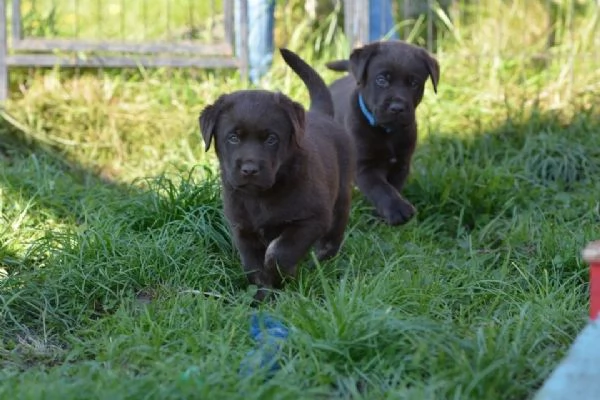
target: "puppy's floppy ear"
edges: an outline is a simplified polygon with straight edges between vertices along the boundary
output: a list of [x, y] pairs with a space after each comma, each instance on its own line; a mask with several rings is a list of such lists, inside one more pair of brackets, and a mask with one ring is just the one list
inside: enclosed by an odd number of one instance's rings
[[356, 81], [359, 85], [363, 83], [366, 77], [366, 71], [370, 60], [376, 53], [378, 49], [378, 45], [374, 43], [353, 50], [350, 56], [349, 62], [350, 66], [350, 70]]
[[220, 96], [214, 104], [209, 105], [204, 108], [200, 114], [199, 119], [199, 124], [205, 145], [205, 151], [208, 151], [215, 133], [216, 124], [221, 113], [225, 107], [225, 96]]
[[294, 137], [296, 144], [300, 145], [301, 140], [304, 135], [305, 127], [305, 116], [306, 112], [302, 105], [292, 100], [286, 96], [280, 93], [275, 93], [276, 100], [282, 108], [286, 113], [291, 122], [294, 129]]
[[438, 94], [437, 93], [437, 86], [439, 81], [440, 73], [440, 69], [438, 61], [426, 50], [422, 49], [422, 57], [425, 64], [433, 85], [434, 93]]
[[305, 130], [305, 117], [306, 113], [304, 108], [301, 104], [294, 101], [290, 101], [291, 105], [289, 114], [290, 120], [291, 120], [295, 130], [295, 135], [296, 143], [300, 145], [300, 139], [303, 138]]
[[326, 63], [327, 68], [328, 68], [335, 71], [343, 72], [347, 72], [350, 70], [349, 61], [350, 60], [335, 60]]

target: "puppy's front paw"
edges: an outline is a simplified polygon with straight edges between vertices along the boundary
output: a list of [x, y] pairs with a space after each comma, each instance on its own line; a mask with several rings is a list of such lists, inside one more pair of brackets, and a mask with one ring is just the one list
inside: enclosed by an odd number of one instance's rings
[[384, 217], [388, 224], [394, 226], [404, 224], [411, 220], [416, 213], [416, 208], [409, 202], [403, 199], [399, 203], [389, 210]]
[[[296, 277], [296, 265], [286, 265], [284, 256], [285, 249], [281, 248], [279, 239], [275, 239], [268, 246], [265, 254], [264, 273], [264, 279], [268, 279], [272, 286], [278, 289], [283, 286], [284, 277]], [[284, 260], [283, 265], [280, 261]]]
[[319, 241], [316, 246], [316, 256], [319, 261], [325, 261], [330, 259], [334, 257], [338, 253], [340, 248], [340, 244], [329, 241]]
[[271, 292], [270, 288], [264, 287], [259, 287], [253, 299], [254, 300], [253, 304], [257, 305], [263, 302], [268, 298], [271, 293]]

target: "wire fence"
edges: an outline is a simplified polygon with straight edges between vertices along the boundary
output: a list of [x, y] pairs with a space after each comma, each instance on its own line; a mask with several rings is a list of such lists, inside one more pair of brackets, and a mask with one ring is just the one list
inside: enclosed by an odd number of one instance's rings
[[[8, 71], [10, 67], [26, 66], [37, 67], [150, 67], [236, 68], [245, 77], [247, 73], [248, 48], [247, 1], [240, 1], [241, 25], [234, 26], [234, 0], [0, 0], [0, 102], [8, 96]], [[519, 31], [523, 43], [522, 52], [536, 51], [542, 59], [558, 49], [566, 49], [578, 45], [575, 32], [583, 20], [575, 17], [584, 9], [590, 20], [594, 18], [591, 49], [586, 56], [600, 67], [600, 0], [520, 0], [521, 5], [527, 2], [512, 18], [518, 23], [506, 25], [494, 21], [507, 20], [493, 5], [502, 5], [504, 10], [517, 0], [486, 0], [487, 11], [480, 0], [393, 0], [393, 10], [400, 38], [417, 43], [435, 52], [442, 39], [454, 36], [455, 40], [460, 40], [460, 25], [471, 24], [471, 32], [487, 32], [486, 38], [491, 37], [490, 30], [497, 36], [497, 43], [488, 45], [489, 55], [482, 51], [475, 56], [494, 56], [505, 47], [513, 51], [520, 46], [503, 46], [503, 41], [514, 40], [514, 31], [509, 36], [507, 30]], [[368, 10], [369, 1], [390, 1], [386, 0], [319, 0], [332, 3], [341, 1], [343, 5], [343, 29], [351, 47], [367, 42], [370, 21]], [[237, 35], [242, 42], [236, 47], [234, 40]], [[535, 36], [535, 46], [524, 45], [534, 43], [529, 36]], [[506, 58], [520, 55], [503, 53]], [[240, 35], [235, 34], [236, 28], [241, 30]]]

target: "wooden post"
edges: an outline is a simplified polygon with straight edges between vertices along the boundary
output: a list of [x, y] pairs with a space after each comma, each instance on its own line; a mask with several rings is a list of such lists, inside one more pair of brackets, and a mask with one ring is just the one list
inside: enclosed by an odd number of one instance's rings
[[5, 0], [0, 0], [0, 102], [4, 102], [8, 97], [8, 71], [7, 58], [8, 54], [7, 29], [7, 18], [6, 13], [7, 13]]
[[240, 62], [240, 71], [241, 77], [244, 82], [248, 82], [249, 70], [249, 49], [248, 38], [249, 34], [248, 17], [248, 5], [246, 0], [241, 0], [239, 9], [240, 15], [240, 48], [241, 54], [238, 55]]

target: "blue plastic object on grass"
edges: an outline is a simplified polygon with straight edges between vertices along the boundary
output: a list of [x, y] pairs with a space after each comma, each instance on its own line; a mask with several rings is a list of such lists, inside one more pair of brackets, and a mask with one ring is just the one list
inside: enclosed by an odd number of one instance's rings
[[243, 376], [249, 376], [261, 371], [265, 371], [270, 378], [276, 371], [280, 369], [279, 358], [282, 343], [287, 339], [289, 332], [286, 326], [275, 318], [268, 315], [254, 313], [251, 317], [250, 328], [250, 335], [257, 344], [257, 348], [248, 352], [241, 364], [239, 373]]

